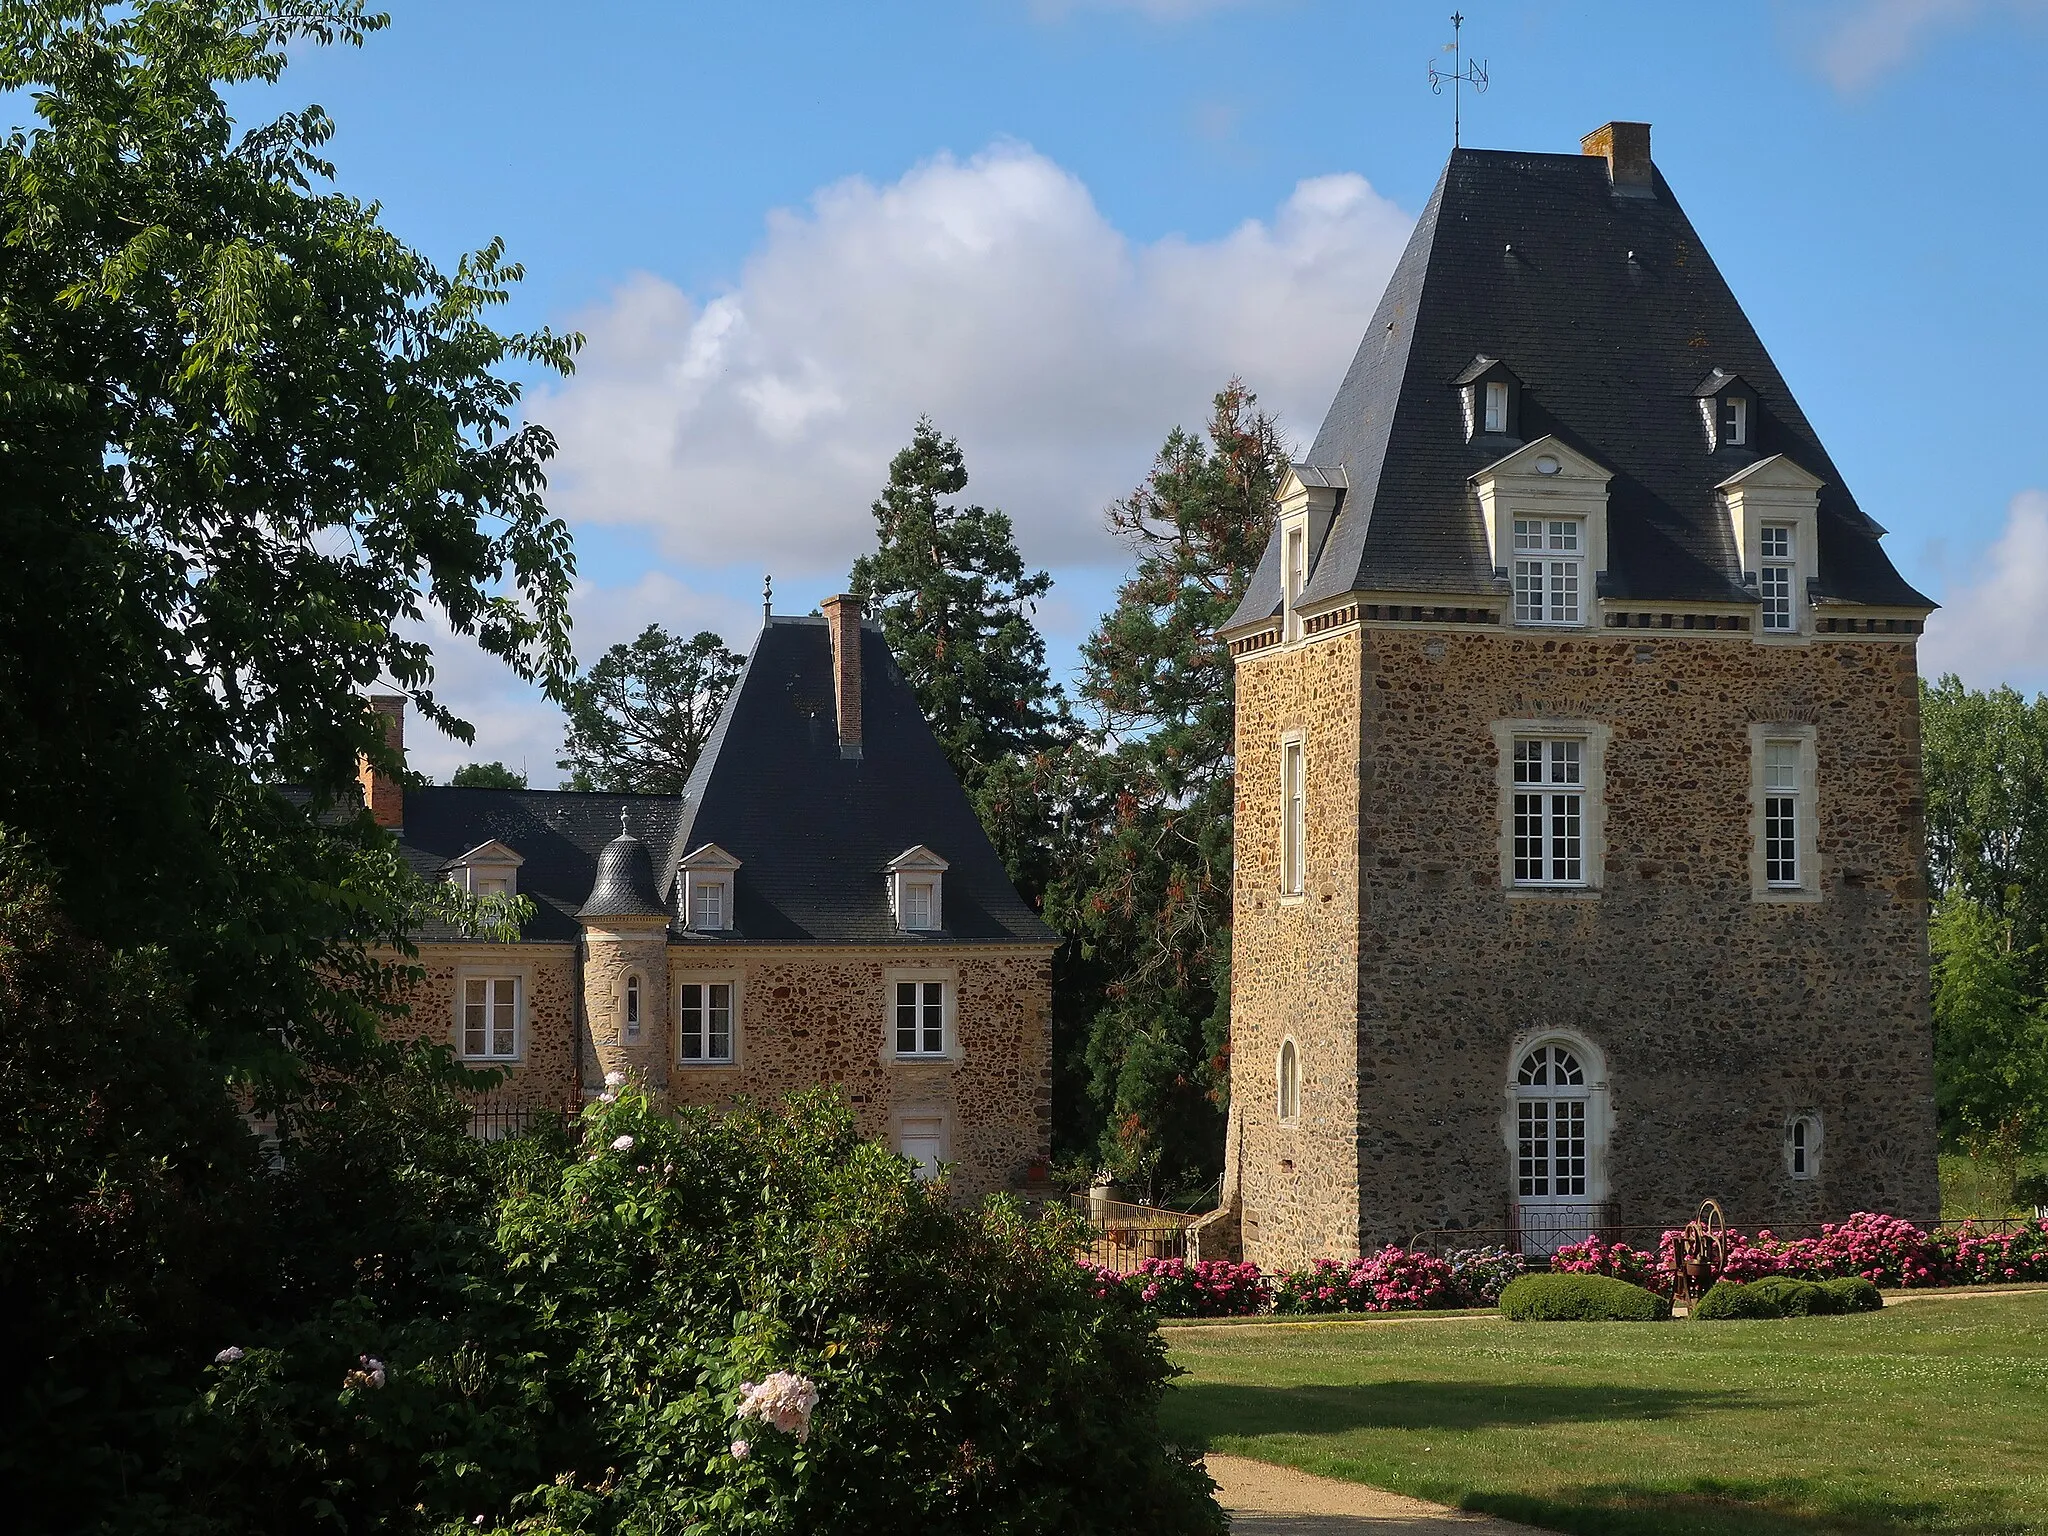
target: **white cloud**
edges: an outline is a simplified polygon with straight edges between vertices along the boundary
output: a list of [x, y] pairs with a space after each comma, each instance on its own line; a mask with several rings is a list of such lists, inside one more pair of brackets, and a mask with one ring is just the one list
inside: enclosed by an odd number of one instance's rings
[[2008, 683], [2029, 691], [2048, 687], [2048, 491], [2027, 490], [2009, 504], [2005, 528], [1983, 558], [1975, 580], [1954, 584], [1944, 594], [1944, 607], [1930, 618], [1920, 649], [1922, 673], [1933, 678], [1952, 671], [1974, 688]]
[[1140, 480], [1168, 427], [1200, 422], [1212, 392], [1237, 373], [1303, 438], [1311, 434], [1404, 243], [1412, 220], [1355, 174], [1302, 181], [1270, 220], [1249, 220], [1217, 239], [1132, 242], [1107, 221], [1080, 180], [1028, 147], [1000, 143], [963, 162], [942, 154], [883, 187], [855, 177], [821, 189], [804, 209], [771, 214], [765, 236], [728, 292], [696, 300], [657, 275], [636, 274], [576, 323], [590, 337], [577, 374], [532, 404], [562, 440], [551, 499], [572, 521], [647, 529], [667, 559], [699, 568], [768, 568], [787, 581], [837, 578], [871, 536], [870, 504], [920, 413], [963, 442], [975, 499], [1011, 512], [1028, 559], [1060, 567], [1115, 558], [1101, 530], [1101, 508]]
[[1962, 27], [1989, 13], [2020, 19], [2048, 14], [2042, 0], [1843, 0], [1822, 10], [1796, 13], [1795, 30], [1821, 72], [1838, 91], [1855, 92], [1911, 60], [1941, 31]]

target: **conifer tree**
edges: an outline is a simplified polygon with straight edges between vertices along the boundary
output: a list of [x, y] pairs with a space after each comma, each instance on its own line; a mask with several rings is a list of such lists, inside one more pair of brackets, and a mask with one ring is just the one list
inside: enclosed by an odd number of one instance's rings
[[967, 487], [968, 476], [957, 440], [942, 436], [928, 417], [919, 419], [911, 441], [891, 462], [887, 486], [873, 506], [878, 548], [853, 564], [849, 585], [879, 622], [898, 664], [1017, 885], [1034, 902], [1049, 878], [1052, 754], [1064, 735], [1065, 706], [1047, 668], [1044, 642], [1033, 621], [1037, 602], [1052, 586], [1046, 571], [1027, 573], [1006, 513], [951, 501]]
[[1082, 705], [1093, 717], [1085, 754], [1076, 759], [1075, 809], [1063, 877], [1047, 901], [1054, 924], [1077, 939], [1062, 956], [1056, 994], [1056, 1122], [1072, 1127], [1078, 1115], [1099, 1128], [1092, 1151], [1123, 1177], [1162, 1187], [1200, 1184], [1219, 1170], [1228, 1084], [1228, 985], [1234, 777], [1234, 682], [1231, 658], [1216, 633], [1236, 608], [1267, 543], [1286, 459], [1273, 420], [1240, 381], [1218, 393], [1205, 433], [1171, 432], [1143, 486], [1108, 509], [1110, 527], [1136, 555], [1136, 567], [1083, 651]]

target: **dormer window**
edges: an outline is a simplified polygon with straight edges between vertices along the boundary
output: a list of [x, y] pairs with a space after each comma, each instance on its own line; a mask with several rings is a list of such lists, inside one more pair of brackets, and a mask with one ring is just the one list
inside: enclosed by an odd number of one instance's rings
[[504, 843], [493, 840], [470, 850], [443, 866], [445, 876], [450, 883], [473, 897], [510, 897], [517, 894], [517, 871], [524, 861], [521, 855]]
[[891, 908], [899, 928], [907, 932], [933, 932], [943, 928], [942, 880], [949, 863], [928, 848], [919, 845], [898, 856], [886, 868]]
[[1469, 441], [1482, 434], [1493, 436], [1514, 436], [1520, 433], [1520, 381], [1500, 360], [1482, 354], [1452, 381], [1460, 391], [1466, 437]]
[[1762, 601], [1762, 627], [1765, 631], [1790, 632], [1796, 628], [1794, 602], [1797, 566], [1795, 528], [1789, 524], [1765, 524], [1761, 530], [1760, 546], [1759, 595]]
[[680, 861], [677, 884], [677, 905], [681, 923], [688, 930], [698, 932], [726, 932], [735, 926], [733, 901], [735, 873], [741, 862], [715, 844], [705, 844]]
[[1755, 393], [1741, 378], [1717, 368], [1695, 390], [1710, 452], [1728, 448], [1747, 448], [1753, 445], [1755, 433]]

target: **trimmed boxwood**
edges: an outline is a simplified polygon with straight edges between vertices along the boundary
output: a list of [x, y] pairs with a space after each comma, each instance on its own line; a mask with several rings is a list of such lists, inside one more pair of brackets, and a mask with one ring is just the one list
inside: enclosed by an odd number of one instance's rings
[[1511, 1282], [1501, 1293], [1500, 1311], [1513, 1321], [1657, 1321], [1670, 1318], [1670, 1300], [1644, 1288], [1606, 1276], [1572, 1273], [1541, 1273], [1525, 1275]]
[[1715, 1283], [1690, 1310], [1690, 1318], [1702, 1321], [1778, 1318], [1783, 1315], [1782, 1310], [1766, 1295], [1750, 1285], [1724, 1280]]
[[1848, 1276], [1820, 1282], [1820, 1287], [1834, 1299], [1837, 1312], [1848, 1313], [1882, 1309], [1884, 1302], [1880, 1290], [1873, 1282], [1861, 1276]]

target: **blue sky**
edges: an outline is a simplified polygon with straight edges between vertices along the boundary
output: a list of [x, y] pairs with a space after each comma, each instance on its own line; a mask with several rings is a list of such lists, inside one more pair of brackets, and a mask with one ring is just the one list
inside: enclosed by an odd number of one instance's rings
[[[577, 378], [532, 402], [564, 440], [557, 504], [575, 524], [583, 573], [577, 647], [587, 658], [650, 621], [751, 642], [762, 572], [775, 573], [779, 611], [804, 611], [834, 589], [871, 531], [867, 507], [920, 410], [963, 439], [976, 499], [1011, 511], [1026, 555], [1058, 578], [1044, 621], [1062, 666], [1109, 597], [1121, 554], [1100, 532], [1101, 505], [1140, 480], [1160, 439], [1236, 371], [1307, 441], [1450, 145], [1450, 101], [1431, 95], [1424, 71], [1449, 36], [1448, 5], [1270, 0], [960, 0], [850, 5], [435, 0], [392, 5], [393, 25], [361, 51], [312, 52], [286, 74], [276, 104], [318, 100], [335, 116], [342, 185], [382, 201], [391, 227], [444, 262], [498, 234], [530, 273], [509, 320], [581, 328], [592, 338]], [[1464, 111], [1468, 145], [1564, 151], [1609, 118], [1650, 120], [1655, 157], [1908, 577], [1950, 605], [1926, 643], [1926, 666], [2048, 687], [2048, 301], [2045, 297], [2048, 4], [2041, 0], [1722, 0], [1713, 6], [1468, 3], [1464, 35], [1493, 81]], [[418, 739], [415, 758], [438, 777], [468, 757], [501, 758], [553, 783], [554, 713], [459, 646], [448, 647], [446, 689], [480, 726], [475, 750]]]

